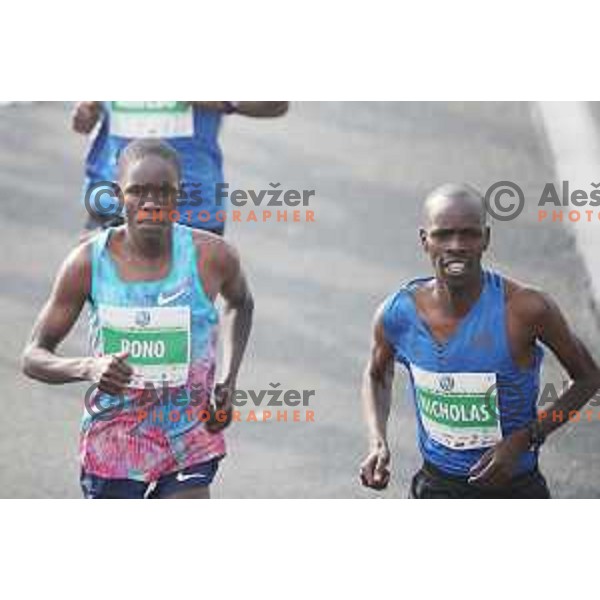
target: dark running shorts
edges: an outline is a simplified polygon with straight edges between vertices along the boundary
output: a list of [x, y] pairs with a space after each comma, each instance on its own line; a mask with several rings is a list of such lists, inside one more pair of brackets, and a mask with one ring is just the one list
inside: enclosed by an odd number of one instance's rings
[[155, 499], [165, 498], [181, 490], [199, 486], [204, 487], [209, 486], [212, 482], [218, 469], [220, 459], [216, 458], [209, 461], [190, 466], [180, 471], [162, 476], [155, 482], [148, 483], [129, 479], [107, 479], [82, 471], [80, 481], [84, 498], [89, 499], [142, 499], [146, 498]]
[[425, 463], [422, 467], [414, 476], [412, 480], [409, 497], [419, 499], [452, 498], [486, 499], [491, 498], [504, 499], [513, 498], [546, 499], [550, 498], [550, 493], [544, 478], [537, 468], [530, 472], [515, 477], [507, 487], [490, 490], [471, 484], [464, 478], [448, 475], [429, 463]]

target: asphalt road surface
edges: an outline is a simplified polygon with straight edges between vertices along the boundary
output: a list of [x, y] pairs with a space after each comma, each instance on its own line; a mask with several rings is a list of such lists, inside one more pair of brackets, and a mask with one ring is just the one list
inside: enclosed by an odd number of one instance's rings
[[[598, 321], [592, 307], [587, 275], [567, 224], [537, 223], [534, 203], [545, 183], [554, 180], [552, 160], [533, 105], [525, 103], [295, 103], [285, 119], [260, 121], [236, 116], [228, 118], [223, 133], [227, 179], [232, 189], [266, 189], [279, 182], [283, 189], [316, 190], [310, 208], [315, 212], [315, 223], [240, 222], [229, 225], [226, 236], [239, 248], [257, 302], [253, 334], [239, 382], [241, 388], [259, 390], [278, 384], [285, 390], [316, 390], [310, 404], [316, 422], [241, 422], [227, 431], [229, 453], [213, 487], [214, 497], [384, 497], [406, 497], [411, 475], [420, 463], [415, 441], [414, 411], [405, 393], [406, 377], [398, 368], [390, 430], [393, 458], [393, 480], [388, 490], [379, 494], [360, 488], [356, 471], [367, 447], [360, 406], [360, 380], [369, 345], [371, 316], [379, 302], [409, 277], [430, 273], [417, 241], [419, 203], [430, 189], [446, 181], [469, 181], [484, 190], [498, 180], [513, 180], [525, 190], [527, 202], [521, 217], [509, 223], [495, 222], [488, 263], [509, 275], [542, 287], [556, 298], [581, 336], [596, 355], [600, 339]], [[0, 424], [0, 497], [80, 498], [77, 455], [78, 430], [84, 385], [48, 386], [28, 380], [19, 372], [18, 358], [63, 257], [75, 243], [85, 214], [78, 201], [86, 140], [69, 130], [69, 105], [40, 103], [0, 108], [0, 237], [2, 241], [0, 289], [2, 409]], [[549, 439], [540, 462], [555, 497], [600, 497], [599, 420], [568, 425]], [[86, 328], [83, 318], [61, 349], [66, 354], [84, 353]], [[542, 380], [560, 385], [563, 377], [554, 358], [547, 356]]]

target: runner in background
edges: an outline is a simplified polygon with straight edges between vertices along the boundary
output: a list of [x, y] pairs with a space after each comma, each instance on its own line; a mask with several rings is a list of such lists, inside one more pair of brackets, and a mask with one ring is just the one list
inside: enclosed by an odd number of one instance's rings
[[[421, 242], [433, 265], [434, 277], [412, 280], [384, 302], [375, 316], [371, 357], [364, 375], [363, 397], [371, 449], [359, 472], [363, 485], [383, 490], [389, 482], [389, 452], [386, 429], [389, 412], [395, 359], [408, 369], [417, 417], [418, 444], [425, 464], [412, 480], [411, 497], [422, 498], [547, 498], [550, 494], [538, 467], [538, 451], [546, 436], [567, 421], [568, 413], [581, 409], [600, 387], [600, 371], [585, 347], [571, 331], [558, 307], [546, 294], [482, 268], [481, 260], [491, 238], [482, 196], [470, 186], [448, 185], [436, 189], [425, 201]], [[571, 386], [544, 413], [562, 415], [564, 419], [538, 418], [536, 406], [543, 353], [540, 342], [552, 350], [572, 380]]]
[[[85, 380], [91, 384], [86, 397], [80, 437], [81, 485], [86, 498], [208, 498], [209, 488], [225, 450], [222, 430], [231, 420], [232, 396], [251, 327], [253, 303], [236, 251], [219, 236], [171, 223], [167, 216], [174, 207], [180, 179], [178, 155], [169, 145], [157, 140], [137, 140], [121, 152], [118, 181], [124, 193], [126, 224], [112, 227], [78, 245], [64, 261], [49, 298], [38, 317], [23, 357], [23, 371], [30, 377], [53, 385]], [[77, 320], [86, 301], [90, 306], [90, 325], [93, 342], [92, 356], [68, 358], [57, 354], [58, 347]], [[214, 386], [218, 316], [214, 303], [220, 294], [225, 301], [224, 372], [221, 382]], [[214, 387], [215, 402], [210, 402]]]
[[167, 140], [179, 154], [182, 168], [182, 185], [177, 205], [181, 224], [223, 235], [225, 223], [222, 212], [227, 210], [226, 202], [216, 200], [216, 186], [224, 181], [222, 151], [218, 140], [223, 115], [241, 115], [251, 117], [277, 117], [288, 111], [288, 102], [174, 101], [105, 102], [86, 101], [77, 103], [72, 118], [73, 130], [83, 134], [95, 133], [86, 157], [83, 193], [85, 206], [89, 216], [86, 225], [88, 230], [120, 223], [119, 205], [110, 187], [114, 180], [119, 153], [135, 138], [159, 138]]

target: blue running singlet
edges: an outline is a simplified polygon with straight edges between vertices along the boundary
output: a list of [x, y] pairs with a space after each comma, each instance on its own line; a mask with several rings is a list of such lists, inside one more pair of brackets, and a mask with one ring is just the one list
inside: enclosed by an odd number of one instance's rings
[[[83, 192], [84, 198], [90, 188], [102, 181], [115, 181], [117, 161], [120, 153], [133, 139], [153, 137], [166, 140], [178, 152], [182, 170], [182, 188], [186, 196], [178, 199], [177, 209], [181, 216], [180, 223], [192, 227], [213, 230], [223, 230], [227, 204], [225, 199], [217, 198], [217, 185], [223, 183], [223, 159], [218, 139], [222, 118], [219, 112], [193, 107], [183, 102], [102, 102], [102, 122], [87, 154]], [[109, 198], [100, 198], [95, 201], [104, 211], [111, 206]]]
[[[393, 349], [396, 359], [407, 367], [410, 374], [410, 386], [416, 410], [418, 443], [423, 459], [450, 475], [465, 476], [487, 449], [516, 430], [525, 427], [535, 418], [543, 349], [536, 343], [532, 367], [525, 369], [519, 368], [512, 358], [507, 334], [504, 280], [498, 273], [483, 271], [483, 288], [480, 296], [451, 337], [443, 344], [435, 340], [426, 324], [417, 312], [414, 296], [417, 289], [431, 279], [424, 278], [411, 281], [389, 298], [384, 305], [383, 324], [385, 337]], [[521, 455], [515, 475], [531, 470], [537, 465], [537, 455], [531, 451]]]

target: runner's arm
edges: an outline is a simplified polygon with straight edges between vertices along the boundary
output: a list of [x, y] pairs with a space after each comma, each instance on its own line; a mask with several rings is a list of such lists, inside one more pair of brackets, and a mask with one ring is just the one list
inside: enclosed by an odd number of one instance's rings
[[254, 306], [253, 298], [241, 267], [239, 258], [235, 250], [227, 244], [221, 256], [221, 267], [223, 275], [220, 292], [225, 302], [224, 334], [223, 338], [224, 363], [227, 369], [224, 380], [231, 388], [235, 388], [239, 370], [251, 330]]
[[538, 308], [535, 320], [537, 324], [536, 335], [543, 344], [550, 348], [563, 366], [572, 380], [571, 384], [552, 405], [545, 410], [549, 418], [542, 418], [543, 412], [539, 413], [539, 420], [543, 434], [548, 435], [565, 423], [567, 419], [556, 421], [549, 417], [555, 411], [562, 411], [565, 416], [571, 411], [579, 411], [598, 391], [600, 387], [600, 371], [594, 359], [579, 338], [573, 333], [561, 311], [555, 302], [545, 294], [537, 292], [538, 300]]
[[377, 489], [383, 489], [389, 483], [389, 473], [387, 469], [390, 457], [387, 439], [387, 424], [391, 403], [392, 386], [394, 374], [394, 353], [384, 335], [383, 320], [384, 305], [377, 310], [374, 321], [371, 354], [364, 373], [362, 391], [364, 416], [367, 424], [369, 435], [369, 454], [361, 466], [360, 475], [363, 485]]
[[[565, 423], [568, 419], [545, 418], [560, 410], [565, 416], [571, 411], [578, 411], [592, 398], [600, 386], [600, 373], [593, 359], [583, 344], [573, 333], [555, 302], [545, 294], [532, 290], [527, 290], [522, 296], [519, 308], [526, 316], [522, 326], [532, 331], [532, 341], [538, 339], [552, 350], [573, 380], [569, 388], [547, 409], [538, 413], [538, 421], [542, 434], [546, 436]], [[490, 486], [501, 485], [509, 481], [519, 456], [530, 448], [531, 442], [530, 429], [524, 428], [516, 431], [487, 451], [471, 469], [470, 482]]]
[[55, 350], [69, 332], [79, 316], [89, 293], [90, 281], [90, 269], [88, 255], [88, 244], [82, 244], [69, 255], [61, 267], [49, 298], [37, 318], [29, 341], [22, 355], [22, 370], [27, 376], [48, 383], [57, 384], [89, 379], [90, 358], [68, 358], [57, 356]]
[[389, 415], [391, 400], [392, 386], [394, 374], [394, 357], [392, 349], [385, 338], [382, 319], [383, 311], [383, 306], [378, 309], [375, 318], [373, 328], [373, 336], [371, 354], [364, 373], [363, 382], [363, 405], [365, 418], [368, 429], [371, 447], [387, 445], [387, 422]]
[[246, 102], [242, 101], [237, 104], [236, 113], [239, 114], [251, 117], [276, 117], [285, 115], [289, 108], [289, 102], [285, 101], [253, 101]]
[[[285, 101], [241, 101], [235, 103], [235, 113], [238, 114], [251, 117], [276, 117], [281, 116], [287, 113], [289, 106], [289, 102]], [[194, 106], [208, 110], [213, 110], [221, 112], [229, 112], [230, 105], [224, 101], [191, 101]]]

